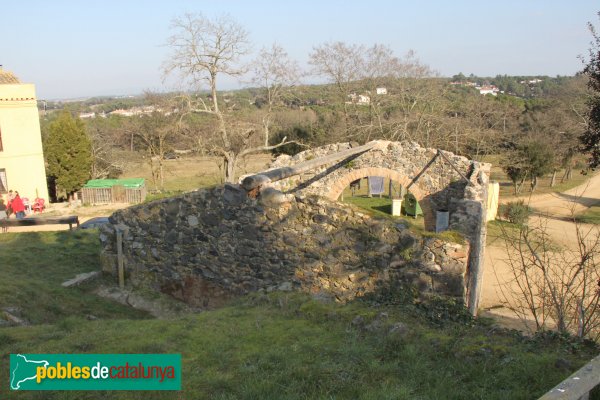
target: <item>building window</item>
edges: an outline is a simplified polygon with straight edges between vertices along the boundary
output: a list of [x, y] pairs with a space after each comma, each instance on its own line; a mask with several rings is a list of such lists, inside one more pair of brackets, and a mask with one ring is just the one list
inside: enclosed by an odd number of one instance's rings
[[0, 169], [0, 194], [4, 194], [8, 192], [8, 188], [6, 174], [6, 170], [4, 169]]

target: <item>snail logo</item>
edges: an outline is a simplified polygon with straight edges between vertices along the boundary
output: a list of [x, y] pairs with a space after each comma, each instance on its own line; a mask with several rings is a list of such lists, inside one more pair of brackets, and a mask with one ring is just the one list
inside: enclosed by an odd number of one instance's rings
[[41, 366], [48, 368], [49, 362], [45, 360], [30, 360], [25, 356], [17, 353], [14, 357], [14, 362], [11, 362], [11, 377], [10, 384], [12, 390], [19, 390], [22, 383], [31, 380], [35, 380], [37, 377], [37, 368]]
[[181, 390], [181, 354], [10, 354], [10, 386], [11, 390], [25, 391], [30, 390]]

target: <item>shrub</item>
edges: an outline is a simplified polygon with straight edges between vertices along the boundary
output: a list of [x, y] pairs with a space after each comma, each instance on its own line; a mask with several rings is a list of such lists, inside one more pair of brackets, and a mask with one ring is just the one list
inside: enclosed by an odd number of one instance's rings
[[510, 202], [506, 204], [501, 206], [501, 215], [510, 222], [514, 224], [521, 225], [526, 224], [531, 213], [531, 209], [525, 204], [523, 200], [520, 200], [515, 202]]

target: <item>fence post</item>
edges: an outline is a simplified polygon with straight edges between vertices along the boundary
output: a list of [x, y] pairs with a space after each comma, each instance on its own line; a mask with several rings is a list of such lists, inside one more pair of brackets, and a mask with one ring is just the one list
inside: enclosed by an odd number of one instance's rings
[[123, 248], [123, 236], [122, 231], [117, 228], [116, 230], [117, 248], [118, 273], [119, 286], [122, 290], [124, 287], [124, 271]]

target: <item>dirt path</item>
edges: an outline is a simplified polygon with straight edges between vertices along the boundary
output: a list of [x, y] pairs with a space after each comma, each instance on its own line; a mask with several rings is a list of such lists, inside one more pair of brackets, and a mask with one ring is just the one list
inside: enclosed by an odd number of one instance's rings
[[[576, 214], [581, 212], [594, 205], [600, 204], [600, 173], [594, 175], [587, 181], [581, 185], [561, 193], [550, 193], [538, 195], [533, 195], [529, 197], [520, 197], [527, 203], [536, 210], [544, 214], [557, 217], [570, 217], [573, 211]], [[514, 201], [516, 198], [510, 198], [505, 201]]]
[[[584, 211], [593, 205], [600, 204], [600, 174], [596, 174], [584, 184], [562, 193], [556, 193], [533, 196], [526, 200], [532, 208], [546, 217], [534, 216], [529, 219], [532, 226], [536, 226], [541, 222], [546, 224], [547, 231], [554, 242], [569, 248], [577, 248], [576, 225], [567, 219], [573, 215]], [[512, 313], [503, 304], [506, 300], [506, 296], [502, 294], [502, 288], [511, 283], [511, 272], [506, 260], [507, 256], [506, 250], [500, 240], [493, 244], [486, 247], [485, 264], [480, 308], [487, 310], [485, 314], [498, 317], [503, 320]], [[587, 225], [582, 227], [585, 231], [596, 228]], [[516, 324], [523, 328], [523, 324], [517, 320]]]

